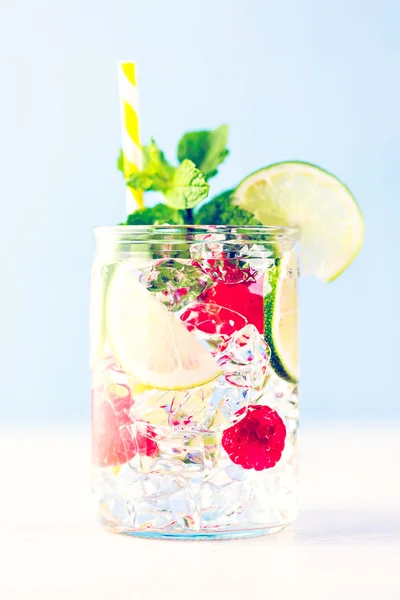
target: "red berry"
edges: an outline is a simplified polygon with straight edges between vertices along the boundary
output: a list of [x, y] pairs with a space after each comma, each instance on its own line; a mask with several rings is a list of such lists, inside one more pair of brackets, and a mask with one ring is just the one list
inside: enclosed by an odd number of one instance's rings
[[217, 335], [221, 336], [225, 339], [229, 338], [234, 332], [243, 328], [248, 323], [243, 316], [236, 312], [216, 304], [196, 304], [192, 305], [181, 314], [180, 319], [185, 322], [186, 326], [189, 331], [196, 329], [210, 335]]
[[[273, 410], [267, 406], [256, 405], [248, 407], [246, 416], [233, 426], [223, 432], [222, 445], [232, 461], [246, 469], [253, 468], [258, 471], [273, 467], [280, 459], [285, 445], [286, 429], [281, 417]], [[243, 408], [235, 414], [240, 416], [247, 409]]]
[[136, 439], [137, 443], [138, 451], [140, 455], [144, 455], [152, 458], [159, 454], [159, 449], [157, 444], [153, 437], [153, 432], [148, 428], [145, 433], [143, 433], [137, 430], [136, 433]]
[[233, 285], [221, 281], [212, 287], [204, 291], [201, 295], [201, 302], [214, 304], [234, 311], [245, 318], [249, 324], [253, 324], [262, 335], [264, 331], [264, 314], [263, 291], [263, 276], [255, 281], [237, 283]]
[[256, 271], [250, 267], [242, 267], [240, 259], [235, 258], [231, 259], [227, 258], [226, 253], [216, 253], [217, 258], [208, 258], [196, 264], [215, 281], [223, 282], [226, 284], [235, 284], [243, 282], [247, 282], [256, 281]]
[[108, 398], [103, 392], [95, 392], [97, 397], [92, 407], [92, 459], [93, 463], [102, 467], [119, 465], [128, 462], [138, 453], [152, 457], [158, 454], [158, 447], [149, 430], [144, 433], [137, 431], [129, 415], [129, 410], [133, 403], [130, 393], [122, 396], [117, 396], [113, 394], [108, 394]]

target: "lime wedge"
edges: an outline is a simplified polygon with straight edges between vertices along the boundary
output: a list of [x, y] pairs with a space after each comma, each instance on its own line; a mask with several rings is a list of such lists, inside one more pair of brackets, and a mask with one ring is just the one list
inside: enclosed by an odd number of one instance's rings
[[105, 359], [105, 345], [106, 341], [105, 318], [105, 301], [108, 285], [112, 276], [114, 267], [113, 263], [100, 266], [96, 265], [92, 268], [91, 295], [90, 324], [90, 349], [91, 365], [93, 366], [96, 361]]
[[332, 281], [348, 267], [359, 251], [363, 241], [364, 227], [361, 212], [349, 189], [335, 177], [317, 166], [301, 162], [283, 162], [266, 167], [255, 172], [241, 182], [234, 193], [234, 204], [252, 213], [263, 225], [280, 226], [300, 226], [301, 232], [300, 252], [302, 273], [307, 274], [314, 274], [322, 281]]
[[271, 350], [270, 363], [276, 374], [287, 381], [296, 383], [299, 375], [298, 352], [298, 328], [297, 261], [295, 251], [285, 253], [278, 266], [271, 270], [269, 280], [265, 280], [264, 317], [264, 331], [265, 339]]
[[106, 325], [110, 344], [117, 360], [125, 371], [136, 378], [145, 385], [160, 389], [177, 390], [200, 386], [216, 378], [222, 372], [214, 358], [198, 340], [186, 329], [185, 325], [149, 292], [137, 279], [137, 273], [132, 265], [127, 262], [121, 264], [115, 271], [109, 286], [106, 302]]

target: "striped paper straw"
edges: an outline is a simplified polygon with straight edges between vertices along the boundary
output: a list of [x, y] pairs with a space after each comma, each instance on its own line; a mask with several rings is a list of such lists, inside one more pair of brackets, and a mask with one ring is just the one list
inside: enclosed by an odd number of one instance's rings
[[[120, 61], [118, 65], [119, 90], [120, 94], [121, 110], [122, 146], [124, 157], [124, 175], [127, 177], [142, 169], [142, 161], [143, 161], [139, 135], [139, 123], [138, 96], [136, 80], [136, 67], [134, 62], [130, 62]], [[130, 214], [135, 210], [144, 206], [143, 195], [142, 191], [126, 187], [126, 201], [127, 213]]]

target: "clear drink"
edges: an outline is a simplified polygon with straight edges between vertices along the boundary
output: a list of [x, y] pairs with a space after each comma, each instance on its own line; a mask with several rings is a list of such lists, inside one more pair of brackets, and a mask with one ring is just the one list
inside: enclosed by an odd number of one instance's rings
[[92, 455], [94, 488], [101, 522], [112, 531], [155, 537], [212, 538], [248, 536], [277, 531], [294, 520], [297, 510], [298, 426], [297, 365], [297, 265], [294, 247], [299, 232], [294, 228], [266, 227], [219, 227], [128, 226], [96, 229], [97, 250], [92, 275], [91, 365], [92, 373]]

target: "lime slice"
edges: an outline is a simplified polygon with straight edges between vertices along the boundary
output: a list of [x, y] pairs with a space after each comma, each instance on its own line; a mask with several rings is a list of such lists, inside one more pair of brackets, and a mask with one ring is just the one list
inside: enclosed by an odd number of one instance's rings
[[264, 309], [264, 331], [265, 339], [271, 350], [270, 363], [276, 374], [287, 381], [296, 383], [299, 375], [298, 352], [298, 306], [297, 283], [297, 263], [295, 251], [285, 253], [278, 266], [271, 270], [269, 280], [265, 281], [269, 288], [265, 290]]
[[356, 256], [362, 244], [364, 231], [363, 219], [359, 208], [348, 188], [335, 177], [322, 169], [311, 164], [300, 162], [281, 162], [256, 171], [241, 182], [234, 193], [234, 203], [252, 213], [263, 225], [280, 226], [301, 226], [301, 246], [300, 250], [302, 273], [307, 274], [314, 274], [323, 281], [332, 281], [346, 269]]
[[90, 331], [90, 353], [91, 367], [97, 361], [103, 360], [105, 357], [106, 332], [105, 327], [105, 301], [108, 285], [112, 277], [114, 266], [113, 264], [100, 265], [95, 264], [92, 270], [91, 287]]
[[115, 271], [108, 290], [106, 305], [106, 322], [109, 340], [116, 358], [124, 370], [141, 381], [145, 385], [160, 389], [177, 390], [197, 387], [214, 379], [222, 372], [214, 358], [198, 340], [188, 331], [183, 323], [139, 283], [134, 267], [128, 263], [122, 263]]

